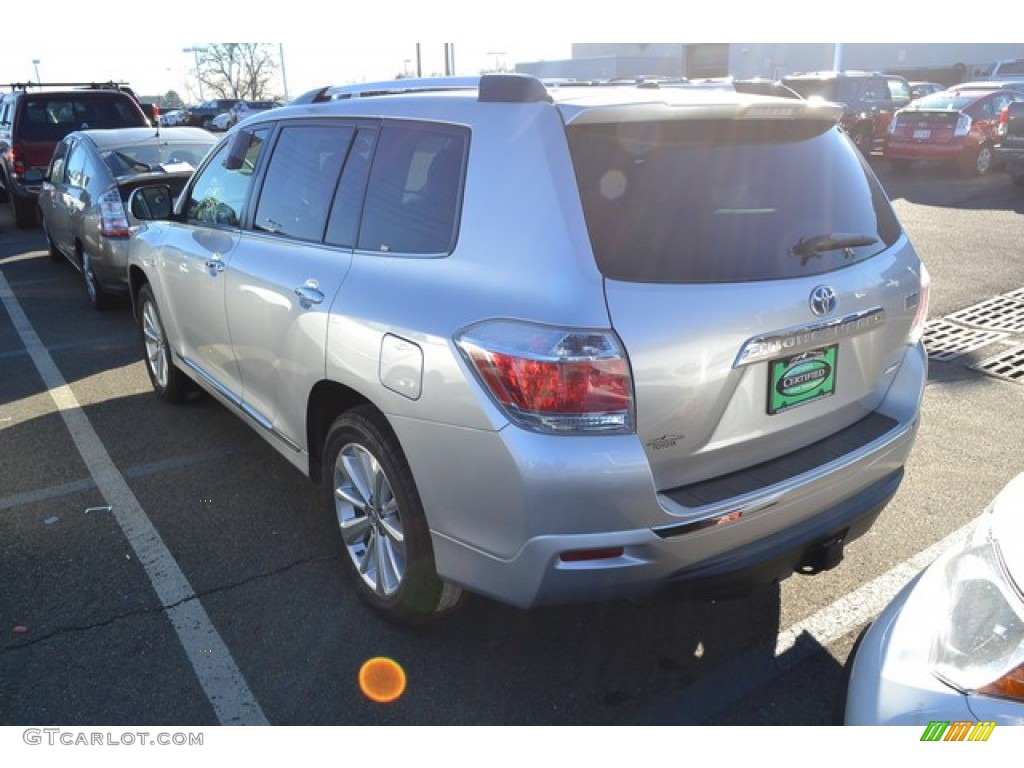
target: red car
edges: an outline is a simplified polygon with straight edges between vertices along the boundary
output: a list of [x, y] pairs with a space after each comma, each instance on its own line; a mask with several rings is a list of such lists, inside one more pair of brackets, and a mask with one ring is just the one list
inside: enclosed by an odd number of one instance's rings
[[955, 87], [925, 96], [896, 112], [890, 124], [883, 154], [897, 170], [907, 169], [916, 161], [942, 161], [954, 164], [967, 175], [980, 175], [991, 171], [995, 159], [994, 148], [1001, 111], [1011, 102], [1024, 100], [1024, 93], [996, 88], [990, 90], [960, 89]]

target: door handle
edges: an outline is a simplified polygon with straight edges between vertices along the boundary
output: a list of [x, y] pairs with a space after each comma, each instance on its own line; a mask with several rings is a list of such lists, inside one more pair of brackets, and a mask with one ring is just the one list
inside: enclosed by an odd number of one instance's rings
[[225, 266], [220, 255], [215, 253], [208, 258], [205, 264], [211, 275], [214, 275], [224, 271]]
[[304, 308], [319, 304], [324, 300], [325, 296], [319, 289], [319, 284], [317, 280], [310, 278], [301, 286], [294, 288], [294, 293], [300, 298], [300, 302]]

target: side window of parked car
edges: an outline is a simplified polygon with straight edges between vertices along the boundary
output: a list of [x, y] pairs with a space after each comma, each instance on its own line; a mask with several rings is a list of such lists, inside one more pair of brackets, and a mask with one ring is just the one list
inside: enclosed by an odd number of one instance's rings
[[77, 144], [72, 147], [68, 156], [66, 178], [69, 185], [73, 187], [84, 188], [87, 182], [86, 163], [86, 151], [82, 146]]
[[326, 222], [342, 165], [355, 131], [353, 127], [340, 125], [295, 125], [282, 128], [274, 147], [255, 216], [255, 227], [261, 230], [295, 238], [319, 242], [323, 239]]
[[54, 184], [63, 184], [65, 181], [65, 165], [70, 144], [68, 141], [62, 141], [55, 149], [47, 175], [50, 182]]
[[192, 186], [185, 209], [186, 219], [191, 223], [236, 226], [240, 224], [243, 206], [250, 186], [260, 153], [270, 130], [265, 128], [238, 136], [248, 136], [248, 144], [237, 168], [226, 165], [233, 142], [228, 142], [222, 145], [211, 160], [203, 169]]
[[423, 254], [447, 253], [453, 248], [467, 142], [466, 132], [456, 129], [446, 130], [432, 127], [388, 125], [383, 128], [370, 172], [366, 201], [357, 248], [372, 251]]
[[328, 244], [351, 248], [355, 247], [362, 205], [374, 147], [379, 133], [375, 128], [364, 128], [359, 129], [351, 148], [332, 207], [325, 240]]

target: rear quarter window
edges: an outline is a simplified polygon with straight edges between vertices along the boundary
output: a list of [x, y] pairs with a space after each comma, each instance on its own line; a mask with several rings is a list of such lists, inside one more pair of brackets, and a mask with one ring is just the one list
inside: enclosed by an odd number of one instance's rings
[[[664, 122], [569, 126], [569, 143], [593, 252], [604, 276], [627, 281], [679, 283], [739, 282], [791, 278], [828, 272], [873, 256], [895, 242], [902, 231], [886, 196], [856, 149], [832, 124], [809, 120], [680, 120]], [[805, 247], [830, 235], [873, 242], [869, 244], [821, 251]]]
[[468, 148], [468, 132], [462, 129], [423, 126], [418, 124], [402, 125], [394, 124], [383, 126], [371, 166], [364, 211], [357, 246], [361, 250], [418, 254], [447, 254], [454, 248], [461, 197], [466, 152]]

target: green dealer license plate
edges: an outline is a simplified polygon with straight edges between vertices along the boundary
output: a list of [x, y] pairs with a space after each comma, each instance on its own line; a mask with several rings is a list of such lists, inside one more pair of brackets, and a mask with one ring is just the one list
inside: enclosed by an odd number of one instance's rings
[[835, 393], [838, 346], [833, 345], [828, 347], [808, 351], [789, 357], [771, 361], [769, 367], [768, 414], [775, 414], [820, 399], [831, 396]]

